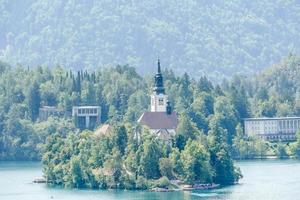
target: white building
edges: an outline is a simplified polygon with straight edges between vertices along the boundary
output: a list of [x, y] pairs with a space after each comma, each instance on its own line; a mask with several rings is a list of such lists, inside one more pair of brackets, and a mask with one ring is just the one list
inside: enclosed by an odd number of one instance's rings
[[99, 106], [74, 106], [72, 110], [72, 115], [75, 119], [75, 121], [78, 127], [82, 129], [87, 128], [95, 128], [97, 124], [99, 124], [101, 121], [101, 107]]
[[300, 117], [283, 117], [279, 118], [248, 118], [244, 119], [244, 130], [246, 135], [251, 136], [257, 135], [258, 136], [264, 139], [272, 141], [276, 141], [280, 140], [285, 141], [295, 140], [296, 138], [295, 134], [300, 128]]

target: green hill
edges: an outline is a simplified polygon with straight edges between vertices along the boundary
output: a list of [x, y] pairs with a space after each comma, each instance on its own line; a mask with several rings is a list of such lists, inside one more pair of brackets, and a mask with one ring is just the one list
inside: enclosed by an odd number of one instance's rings
[[299, 78], [300, 74], [300, 57], [291, 55], [280, 62], [276, 64], [272, 65], [265, 69], [260, 73], [254, 76], [246, 77], [234, 77], [231, 84], [240, 90], [247, 94], [248, 100], [250, 103], [250, 109], [253, 117], [271, 117], [300, 116], [300, 82]]
[[178, 73], [187, 72], [196, 76], [205, 74], [215, 79], [225, 76], [230, 76], [235, 73], [252, 73], [279, 61], [291, 52], [296, 54], [300, 54], [300, 42], [299, 38], [300, 26], [300, 6], [298, 0], [281, 1], [283, 0], [223, 1], [216, 0], [210, 1], [168, 1], [141, 1], [133, 0], [129, 1], [57, 0], [0, 0], [0, 59], [11, 64], [20, 63], [26, 66], [44, 65], [51, 66], [58, 64], [74, 69], [85, 68], [90, 69], [102, 66], [120, 64], [128, 64], [134, 66], [142, 73], [154, 72], [156, 59], [160, 57], [164, 66], [171, 68]]

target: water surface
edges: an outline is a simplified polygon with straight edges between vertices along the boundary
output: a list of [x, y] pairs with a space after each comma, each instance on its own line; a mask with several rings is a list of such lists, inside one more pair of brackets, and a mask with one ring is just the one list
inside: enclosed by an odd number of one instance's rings
[[222, 200], [233, 199], [231, 200], [246, 199], [257, 200], [261, 199], [266, 200], [270, 199], [274, 200], [279, 199], [300, 199], [300, 162], [293, 160], [267, 160], [259, 161], [245, 161], [236, 163], [240, 167], [244, 176], [238, 185], [207, 191], [181, 192], [161, 193], [157, 193], [141, 191], [123, 191], [109, 190], [105, 191], [66, 189], [54, 188], [48, 187], [44, 184], [32, 184], [33, 177], [39, 177], [42, 175], [40, 163], [34, 162], [0, 162], [0, 200], [30, 200], [37, 199], [41, 200], [52, 199], [75, 200], [118, 200], [122, 199], [127, 200], [138, 200], [142, 199], [153, 200], [161, 200], [165, 199], [172, 200], [177, 200], [182, 199], [186, 200], [205, 199]]

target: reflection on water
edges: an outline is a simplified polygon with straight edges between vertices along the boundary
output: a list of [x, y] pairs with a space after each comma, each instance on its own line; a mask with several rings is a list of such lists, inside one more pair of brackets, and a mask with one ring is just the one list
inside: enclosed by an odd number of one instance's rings
[[200, 190], [199, 193], [196, 193], [192, 192], [189, 194], [193, 196], [206, 197], [214, 197], [218, 195], [219, 194], [214, 192], [210, 193], [205, 192], [207, 193], [200, 193]]
[[55, 187], [49, 187], [44, 184], [32, 184], [33, 177], [40, 177], [42, 172], [40, 164], [36, 162], [0, 162], [0, 200], [29, 200], [36, 199], [43, 200], [50, 199], [79, 200], [83, 199], [87, 200], [117, 200], [121, 199], [128, 200], [139, 200], [143, 199], [152, 200], [160, 200], [164, 199], [173, 200], [177, 200], [181, 199], [188, 200], [202, 199], [215, 200], [234, 199], [232, 200], [243, 199], [261, 199], [265, 200], [272, 199], [300, 199], [300, 162], [293, 160], [265, 160], [261, 161], [245, 161], [236, 163], [241, 167], [244, 178], [236, 185], [215, 190], [205, 191], [181, 192], [161, 193], [157, 193], [142, 191], [128, 191], [112, 190], [102, 191], [88, 190], [66, 189]]

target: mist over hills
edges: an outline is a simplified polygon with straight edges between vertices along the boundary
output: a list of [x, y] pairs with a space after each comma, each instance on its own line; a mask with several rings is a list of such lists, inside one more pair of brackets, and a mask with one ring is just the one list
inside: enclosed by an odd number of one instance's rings
[[236, 73], [248, 74], [253, 73], [279, 61], [291, 53], [300, 54], [300, 42], [299, 38], [300, 26], [300, 3], [296, 0], [285, 1], [277, 0], [273, 1], [263, 0], [244, 1], [240, 0], [230, 1], [195, 1], [191, 0], [183, 1], [156, 1], [132, 1], [56, 0], [0, 0], [0, 60], [13, 64], [19, 63], [26, 66], [46, 65], [51, 66], [58, 64], [68, 68], [79, 69], [84, 68], [88, 69], [119, 64], [128, 64], [137, 68], [140, 73], [154, 72], [157, 58], [161, 58], [163, 67], [171, 68], [177, 73], [187, 72], [194, 76], [207, 75], [213, 79], [218, 79], [224, 76], [231, 76]]

